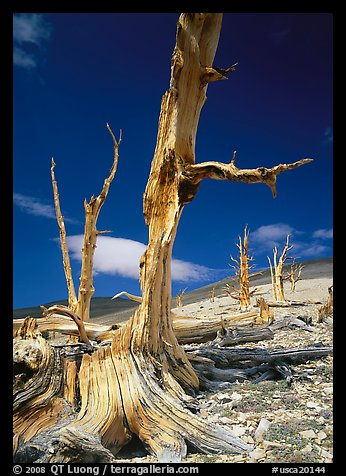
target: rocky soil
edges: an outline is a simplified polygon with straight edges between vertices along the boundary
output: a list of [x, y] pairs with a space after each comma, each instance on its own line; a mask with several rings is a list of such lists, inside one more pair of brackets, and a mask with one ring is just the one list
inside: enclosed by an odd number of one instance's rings
[[[265, 381], [254, 383], [250, 380], [231, 383], [228, 388], [223, 388], [216, 391], [201, 391], [196, 397], [199, 414], [204, 419], [227, 427], [236, 435], [252, 445], [254, 449], [249, 454], [217, 455], [205, 455], [189, 451], [184, 463], [332, 463], [333, 456], [333, 358], [329, 356], [291, 367], [293, 378], [290, 384], [285, 380]], [[289, 317], [310, 318], [310, 331], [303, 327], [285, 328], [276, 330], [273, 339], [238, 345], [234, 348], [250, 348], [277, 349], [300, 348], [319, 343], [325, 346], [333, 346], [333, 322], [332, 315], [326, 322], [318, 323], [318, 308], [328, 300], [328, 286], [333, 285], [332, 274], [332, 261], [307, 267], [306, 274], [302, 273], [302, 280], [297, 283], [295, 292], [290, 291], [288, 282], [285, 282], [285, 297], [292, 305], [288, 307], [274, 307], [274, 318]], [[239, 313], [237, 301], [227, 296], [221, 282], [215, 288], [215, 297], [212, 303], [210, 297], [212, 285], [195, 295], [201, 298], [196, 300], [186, 294], [186, 301], [183, 305], [172, 310], [177, 314], [203, 318], [216, 316], [225, 317]], [[143, 463], [157, 463], [156, 458], [148, 454], [138, 439], [133, 438], [132, 442], [120, 451], [117, 458], [117, 462], [130, 464]], [[264, 297], [268, 302], [273, 300], [271, 287], [268, 277], [257, 280], [258, 290], [252, 299], [254, 305], [257, 297]], [[112, 316], [119, 321], [128, 320], [131, 310]], [[110, 315], [92, 318], [94, 322], [109, 324]], [[197, 347], [212, 345], [208, 343], [192, 345]], [[55, 336], [59, 339], [67, 339], [62, 336]], [[257, 309], [252, 306], [250, 310]]]
[[[228, 427], [233, 433], [254, 446], [254, 450], [247, 454], [235, 455], [208, 455], [189, 453], [184, 463], [217, 463], [221, 462], [258, 463], [331, 463], [333, 458], [333, 358], [329, 356], [292, 367], [293, 380], [290, 385], [285, 380], [265, 381], [255, 384], [250, 381], [236, 382], [228, 388], [215, 392], [202, 392], [197, 396], [200, 416], [205, 419]], [[332, 283], [332, 278], [304, 279], [298, 282], [294, 293], [290, 292], [287, 283], [286, 298], [297, 303], [290, 307], [274, 308], [274, 317], [295, 316], [312, 318], [312, 331], [299, 328], [276, 330], [274, 339], [253, 343], [240, 344], [236, 348], [296, 348], [318, 343], [325, 345], [332, 345], [332, 319], [327, 323], [317, 323], [319, 301], [325, 304], [327, 299], [327, 289]], [[216, 296], [213, 303], [208, 299], [174, 309], [176, 313], [198, 317], [213, 315], [226, 316], [237, 312], [237, 303], [227, 296]], [[155, 458], [145, 454], [145, 450], [139, 446], [125, 449], [119, 455], [118, 462], [135, 463], [157, 463]], [[262, 285], [256, 295], [272, 301], [270, 284]]]

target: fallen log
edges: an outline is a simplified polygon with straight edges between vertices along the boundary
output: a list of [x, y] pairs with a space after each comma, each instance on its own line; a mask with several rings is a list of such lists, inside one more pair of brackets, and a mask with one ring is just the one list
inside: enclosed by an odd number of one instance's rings
[[229, 348], [213, 346], [203, 346], [185, 345], [184, 348], [188, 356], [192, 360], [197, 357], [203, 357], [215, 362], [220, 368], [229, 366], [238, 362], [245, 362], [257, 364], [262, 363], [284, 362], [288, 364], [297, 365], [312, 360], [331, 355], [333, 354], [333, 348], [320, 343], [302, 348], [276, 349], [271, 350], [260, 348], [253, 349], [249, 348]]
[[255, 326], [257, 327], [246, 328], [226, 329], [222, 329], [218, 331], [217, 336], [212, 343], [221, 347], [229, 346], [233, 346], [241, 343], [250, 342], [255, 342], [263, 340], [268, 340], [273, 339], [274, 333], [272, 329], [268, 326]]
[[264, 349], [248, 349], [242, 348], [233, 349], [215, 346], [194, 346], [185, 345], [184, 348], [187, 355], [198, 375], [200, 380], [200, 386], [201, 390], [218, 391], [224, 388], [229, 388], [234, 382], [248, 380], [255, 384], [265, 380], [272, 380], [285, 379], [289, 386], [293, 382], [293, 376], [289, 365], [297, 365], [315, 359], [332, 355], [332, 348], [321, 345], [316, 345], [310, 346], [300, 349], [276, 349], [272, 350]]
[[[174, 331], [179, 343], [202, 342], [206, 342], [215, 338], [222, 325], [220, 318], [197, 318], [186, 316], [179, 316], [172, 313], [173, 325]], [[53, 313], [48, 317], [37, 318], [38, 331], [60, 332], [67, 335], [79, 335], [79, 331], [77, 326], [73, 319], [68, 316]], [[99, 342], [107, 340], [111, 341], [116, 331], [125, 325], [126, 323], [115, 324], [111, 326], [107, 326], [90, 322], [84, 322], [84, 329], [87, 336], [90, 340]], [[239, 326], [253, 325], [258, 317], [258, 312], [249, 312], [229, 316], [223, 319], [226, 325]], [[15, 319], [13, 322], [13, 333], [15, 334], [26, 319]]]

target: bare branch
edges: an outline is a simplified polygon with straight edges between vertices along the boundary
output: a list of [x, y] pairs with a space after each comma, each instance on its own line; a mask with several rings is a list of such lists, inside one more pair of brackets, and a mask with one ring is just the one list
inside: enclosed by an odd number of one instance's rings
[[57, 183], [55, 177], [54, 169], [56, 165], [52, 157], [51, 176], [53, 189], [54, 199], [57, 221], [59, 229], [60, 239], [60, 244], [62, 253], [64, 269], [68, 292], [68, 302], [69, 306], [72, 310], [76, 310], [77, 305], [77, 301], [72, 274], [72, 271], [67, 244], [66, 235], [66, 231], [63, 217], [61, 211]]
[[137, 302], [142, 302], [142, 297], [140, 296], [136, 296], [129, 293], [125, 291], [123, 291], [110, 298], [113, 299], [111, 300], [116, 299], [122, 295], [125, 295], [130, 299]]
[[206, 178], [210, 178], [220, 180], [228, 180], [236, 182], [253, 183], [264, 183], [271, 188], [274, 199], [276, 196], [276, 176], [285, 171], [296, 168], [313, 161], [311, 158], [305, 158], [290, 164], [280, 164], [271, 168], [261, 167], [254, 169], [239, 169], [234, 164], [234, 160], [232, 159], [231, 163], [227, 164], [219, 162], [209, 161], [197, 164], [186, 164], [184, 174], [194, 185]]
[[108, 123], [106, 125], [113, 140], [114, 146], [114, 152], [113, 161], [109, 176], [105, 179], [101, 193], [95, 198], [93, 195], [88, 203], [85, 199], [84, 205], [86, 218], [85, 217], [84, 239], [82, 251], [82, 263], [81, 274], [78, 298], [77, 314], [82, 317], [83, 321], [89, 321], [90, 307], [90, 302], [94, 292], [92, 272], [94, 255], [96, 247], [97, 236], [105, 232], [97, 231], [96, 226], [98, 216], [108, 194], [110, 185], [114, 178], [116, 172], [118, 161], [118, 148], [121, 141], [121, 130], [118, 143]]
[[90, 344], [90, 341], [87, 335], [84, 324], [83, 320], [78, 316], [78, 314], [73, 311], [68, 307], [61, 305], [54, 305], [47, 309], [46, 310], [46, 316], [48, 317], [53, 314], [62, 314], [72, 318], [76, 325], [78, 329], [80, 337], [83, 343]]

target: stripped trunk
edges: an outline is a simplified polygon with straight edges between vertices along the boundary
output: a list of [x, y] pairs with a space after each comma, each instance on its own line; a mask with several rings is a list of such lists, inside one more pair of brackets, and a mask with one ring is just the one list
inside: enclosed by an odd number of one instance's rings
[[244, 229], [244, 235], [243, 242], [240, 236], [239, 239], [239, 244], [237, 244], [239, 251], [239, 259], [237, 260], [231, 256], [232, 261], [236, 263], [235, 267], [238, 289], [234, 283], [226, 284], [225, 288], [227, 293], [234, 299], [238, 300], [240, 305], [240, 310], [247, 310], [251, 303], [251, 296], [256, 292], [257, 288], [250, 290], [250, 279], [262, 273], [261, 272], [249, 273], [250, 270], [255, 266], [248, 263], [254, 259], [248, 255], [249, 242], [248, 237], [249, 233], [246, 226]]

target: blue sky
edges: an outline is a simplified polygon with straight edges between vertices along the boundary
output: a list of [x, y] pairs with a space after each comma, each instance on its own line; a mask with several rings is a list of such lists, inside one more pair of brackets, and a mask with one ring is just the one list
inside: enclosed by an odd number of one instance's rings
[[[111, 296], [123, 290], [139, 294], [138, 260], [147, 243], [147, 231], [142, 212], [142, 201], [155, 146], [161, 98], [169, 85], [171, 56], [175, 42], [175, 29], [179, 13], [16, 13], [13, 25], [13, 193], [13, 254], [14, 308], [37, 305], [67, 297], [50, 176], [51, 157], [56, 161], [55, 172], [64, 216], [76, 288], [79, 283], [81, 242], [84, 223], [83, 200], [99, 193], [112, 163], [113, 143], [105, 125], [108, 121], [117, 137], [122, 130], [118, 169], [98, 221], [98, 230], [113, 230], [109, 234], [100, 236], [95, 256], [95, 296]], [[210, 84], [197, 132], [196, 163], [212, 159], [227, 163], [237, 149], [236, 163], [239, 168], [267, 167], [311, 157], [315, 162], [278, 176], [276, 200], [265, 185], [206, 180], [202, 183], [195, 200], [186, 206], [181, 219], [173, 251], [173, 294], [186, 287], [188, 291], [232, 274], [230, 255], [237, 256], [236, 243], [246, 224], [249, 228], [250, 250], [257, 268], [266, 267], [274, 245], [281, 250], [289, 233], [292, 246], [291, 255], [302, 260], [332, 256], [333, 198], [333, 121], [332, 98], [333, 74], [332, 13], [225, 13], [215, 64], [223, 69], [238, 61], [237, 70], [227, 80]]]

